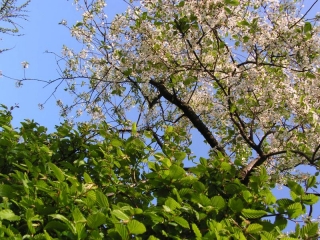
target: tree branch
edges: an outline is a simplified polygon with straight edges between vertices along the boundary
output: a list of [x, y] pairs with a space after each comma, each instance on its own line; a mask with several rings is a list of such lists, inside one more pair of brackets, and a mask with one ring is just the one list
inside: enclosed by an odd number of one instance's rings
[[227, 155], [223, 147], [220, 146], [217, 140], [210, 131], [207, 126], [203, 123], [199, 117], [190, 106], [186, 103], [180, 100], [175, 96], [167, 90], [163, 83], [158, 82], [154, 80], [150, 80], [149, 83], [157, 89], [163, 97], [171, 103], [178, 107], [184, 114], [192, 123], [195, 128], [199, 131], [208, 143], [213, 149], [216, 149], [222, 153], [226, 156]]

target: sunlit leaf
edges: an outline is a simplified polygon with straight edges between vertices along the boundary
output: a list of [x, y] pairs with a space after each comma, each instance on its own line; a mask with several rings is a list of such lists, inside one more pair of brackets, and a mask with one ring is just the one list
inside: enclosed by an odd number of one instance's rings
[[129, 223], [127, 225], [128, 229], [131, 235], [132, 234], [144, 234], [142, 233], [146, 232], [146, 228], [145, 228], [144, 224], [138, 221], [133, 219], [134, 220], [129, 221]]

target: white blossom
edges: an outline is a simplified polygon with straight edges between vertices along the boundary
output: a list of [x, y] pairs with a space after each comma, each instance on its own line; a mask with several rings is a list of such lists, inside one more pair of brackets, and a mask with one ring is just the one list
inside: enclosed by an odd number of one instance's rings
[[29, 67], [29, 63], [26, 61], [22, 61], [24, 62], [21, 62], [22, 67], [25, 69], [27, 69]]

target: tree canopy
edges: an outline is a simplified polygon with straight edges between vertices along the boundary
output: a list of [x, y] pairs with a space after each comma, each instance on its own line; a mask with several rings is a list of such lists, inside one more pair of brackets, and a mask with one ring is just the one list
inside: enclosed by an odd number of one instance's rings
[[[18, 21], [18, 19], [21, 19], [26, 20], [27, 17], [25, 8], [27, 7], [31, 0], [24, 1], [24, 3], [20, 5], [18, 4], [17, 0], [1, 0], [0, 5], [0, 23], [1, 21], [0, 32], [1, 34], [5, 34], [18, 35], [19, 29], [21, 26]], [[0, 53], [4, 51], [9, 49], [0, 49]]]
[[213, 152], [221, 153], [236, 165], [242, 167], [242, 182], [247, 183], [252, 172], [260, 166], [265, 165], [269, 174], [276, 176], [279, 183], [286, 183], [287, 179], [304, 178], [304, 174], [295, 174], [294, 169], [301, 165], [309, 165], [318, 170], [320, 157], [319, 130], [319, 58], [319, 16], [312, 13], [318, 1], [313, 1], [304, 9], [304, 1], [270, 0], [206, 0], [202, 1], [160, 0], [131, 1], [126, 12], [118, 14], [110, 23], [105, 13], [107, 7], [105, 1], [85, 1], [75, 1], [83, 12], [83, 19], [70, 27], [71, 34], [83, 44], [84, 48], [80, 52], [64, 46], [62, 61], [66, 64], [62, 76], [75, 99], [71, 104], [58, 101], [65, 116], [75, 109], [77, 115], [87, 112], [96, 120], [104, 119], [119, 130], [125, 132], [130, 131], [131, 122], [136, 122], [139, 131], [149, 130], [159, 146], [163, 147], [163, 131], [168, 126], [174, 126], [186, 133], [184, 146], [188, 146], [192, 140], [190, 129], [197, 129]]
[[[193, 239], [316, 239], [318, 235], [318, 223], [312, 219], [312, 207], [320, 198], [309, 191], [317, 185], [316, 175], [309, 177], [303, 185], [292, 181], [286, 182], [291, 191], [290, 198], [277, 199], [270, 190], [276, 185], [265, 167], [261, 167], [251, 176], [248, 184], [244, 185], [237, 176], [241, 168], [228, 162], [226, 158], [221, 154], [199, 159], [199, 164], [186, 171], [182, 166], [186, 153], [178, 150], [181, 143], [180, 130], [169, 126], [165, 132], [163, 152], [155, 151], [144, 143], [142, 136], [133, 130], [130, 137], [124, 139], [105, 122], [98, 124], [82, 123], [76, 128], [66, 122], [56, 127], [56, 131], [48, 134], [45, 128], [32, 121], [23, 121], [19, 129], [14, 129], [11, 125], [11, 112], [3, 106], [0, 112], [0, 198], [0, 237], [7, 239]], [[295, 230], [288, 235], [283, 232], [289, 221], [296, 222]], [[303, 215], [307, 216], [303, 219], [299, 219]]]

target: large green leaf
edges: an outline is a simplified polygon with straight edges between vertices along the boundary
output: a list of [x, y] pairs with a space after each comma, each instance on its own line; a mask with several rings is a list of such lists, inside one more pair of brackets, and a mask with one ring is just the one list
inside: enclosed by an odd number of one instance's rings
[[241, 199], [233, 198], [229, 200], [228, 204], [231, 209], [235, 212], [241, 212], [243, 208], [243, 203]]
[[310, 188], [315, 186], [317, 181], [316, 176], [312, 176], [308, 178], [307, 183], [307, 187]]
[[179, 208], [182, 206], [172, 198], [170, 197], [165, 201], [165, 205], [171, 209], [172, 210], [176, 210], [174, 209]]
[[258, 232], [262, 231], [263, 227], [262, 225], [256, 223], [252, 223], [254, 224], [250, 224], [246, 229], [246, 232], [249, 233], [260, 233]]
[[63, 232], [64, 231], [68, 229], [68, 226], [64, 223], [60, 221], [52, 220], [54, 221], [50, 221], [45, 225], [44, 229], [49, 230], [55, 230]]
[[159, 215], [161, 214], [154, 212], [146, 212], [142, 214], [148, 217], [145, 219], [150, 219], [153, 223], [158, 224], [158, 223], [162, 223], [164, 222], [164, 218]]
[[285, 229], [287, 225], [288, 222], [286, 218], [283, 217], [285, 216], [279, 215], [277, 217], [276, 215], [275, 224], [274, 222], [275, 226], [276, 226], [281, 230]]
[[111, 145], [115, 147], [119, 147], [123, 146], [123, 143], [118, 139], [114, 139], [116, 138], [112, 139], [110, 143], [111, 143]]
[[302, 228], [300, 234], [301, 232], [301, 238], [310, 238], [310, 239], [314, 237], [318, 236], [319, 227], [319, 223], [315, 222], [312, 222], [308, 223], [304, 226]]
[[3, 197], [12, 198], [16, 195], [15, 194], [14, 195], [15, 191], [10, 185], [2, 184], [0, 186], [0, 196]]
[[213, 196], [215, 197], [211, 198], [211, 205], [215, 208], [219, 210], [224, 208], [226, 204], [224, 199], [222, 198], [224, 197], [218, 196]]
[[144, 225], [144, 224], [134, 219], [130, 221], [129, 222], [127, 225], [128, 229], [130, 234], [142, 234], [147, 231], [146, 230], [146, 229]]
[[305, 194], [307, 195], [303, 195], [301, 199], [302, 199], [303, 204], [310, 205], [312, 205], [318, 202], [319, 201], [319, 197], [313, 194]]
[[106, 216], [103, 213], [99, 212], [98, 213], [92, 214], [87, 217], [87, 223], [90, 228], [94, 229], [98, 227], [103, 224], [105, 224], [106, 220]]
[[192, 229], [197, 238], [201, 239], [202, 237], [202, 235], [198, 227], [195, 223], [192, 223]]
[[93, 183], [93, 182], [90, 176], [88, 176], [90, 175], [85, 172], [83, 176], [86, 183]]
[[98, 191], [94, 192], [96, 193], [96, 200], [98, 203], [100, 207], [108, 209], [109, 207], [109, 202], [107, 198], [102, 192]]
[[304, 194], [304, 190], [301, 185], [300, 185], [297, 183], [293, 181], [288, 181], [287, 184], [291, 191], [292, 191], [296, 194], [298, 195], [302, 195]]
[[296, 218], [300, 216], [305, 213], [305, 210], [303, 210], [303, 205], [302, 207], [301, 203], [297, 202], [292, 204], [287, 207], [288, 214], [290, 218]]
[[79, 209], [79, 208], [76, 207], [72, 212], [73, 218], [75, 223], [76, 222], [82, 222], [82, 223], [86, 222], [86, 219], [83, 215]]
[[8, 209], [3, 209], [5, 210], [1, 210], [0, 213], [0, 219], [2, 220], [15, 221], [19, 221], [20, 219], [20, 217], [16, 215], [15, 214], [12, 210]]
[[188, 228], [188, 229], [190, 228], [189, 225], [188, 221], [181, 217], [177, 216], [173, 218], [173, 221], [177, 223], [184, 228]]
[[186, 174], [185, 170], [179, 166], [178, 166], [175, 164], [174, 164], [170, 166], [169, 171], [169, 177], [172, 179], [177, 179], [177, 180]]
[[261, 240], [273, 240], [277, 238], [272, 234], [268, 232], [264, 231], [260, 234]]
[[119, 219], [125, 221], [129, 221], [130, 219], [131, 218], [122, 211], [120, 210], [114, 210], [113, 209], [112, 214], [118, 218]]
[[116, 230], [119, 234], [123, 240], [129, 239], [129, 234], [127, 229], [126, 226], [120, 223], [116, 224], [115, 223], [115, 228]]
[[242, 212], [242, 215], [246, 218], [252, 219], [256, 218], [260, 218], [265, 215], [267, 214], [267, 212], [263, 210], [246, 209], [245, 209], [242, 209], [241, 214]]
[[179, 162], [180, 162], [186, 158], [187, 154], [184, 152], [175, 152], [174, 155], [175, 160]]
[[65, 223], [69, 229], [69, 231], [70, 229], [72, 233], [76, 234], [77, 231], [76, 228], [71, 221], [70, 221], [64, 216], [60, 214], [53, 214], [49, 215], [49, 216], [55, 219], [57, 219]]
[[61, 182], [63, 182], [65, 179], [63, 171], [54, 164], [55, 163], [48, 162], [48, 165], [53, 172], [56, 178]]

